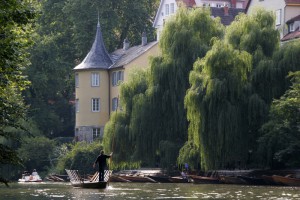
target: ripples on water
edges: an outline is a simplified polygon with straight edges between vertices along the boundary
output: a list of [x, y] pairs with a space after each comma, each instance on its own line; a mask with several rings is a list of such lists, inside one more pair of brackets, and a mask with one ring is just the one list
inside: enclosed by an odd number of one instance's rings
[[125, 199], [203, 199], [277, 199], [284, 200], [293, 199], [300, 199], [300, 187], [282, 187], [260, 186], [223, 185], [186, 184], [176, 184], [171, 183], [167, 184], [153, 183], [112, 183], [105, 189], [86, 189], [74, 188], [68, 183], [52, 183], [30, 184], [23, 184], [13, 183], [10, 188], [7, 188], [3, 185], [0, 186], [0, 200], [42, 200], [46, 199], [63, 200], [80, 200], [84, 199], [88, 200], [101, 199], [114, 199], [118, 200]]

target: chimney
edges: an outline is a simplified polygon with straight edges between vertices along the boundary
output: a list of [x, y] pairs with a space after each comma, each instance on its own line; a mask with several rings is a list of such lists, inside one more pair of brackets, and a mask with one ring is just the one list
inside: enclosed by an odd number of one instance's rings
[[128, 49], [130, 44], [127, 38], [125, 38], [123, 44], [123, 50], [127, 50]]
[[231, 6], [232, 8], [236, 8], [236, 0], [231, 0]]
[[229, 9], [227, 4], [225, 7], [224, 5], [224, 16], [228, 16], [229, 14]]
[[147, 43], [147, 37], [145, 31], [142, 33], [142, 46], [145, 46]]

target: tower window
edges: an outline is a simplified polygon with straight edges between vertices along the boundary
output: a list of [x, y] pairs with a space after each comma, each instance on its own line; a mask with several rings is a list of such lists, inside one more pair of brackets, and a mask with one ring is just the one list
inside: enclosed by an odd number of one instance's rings
[[116, 111], [118, 108], [118, 98], [116, 97], [112, 99], [112, 111]]
[[100, 98], [92, 98], [92, 112], [100, 112]]
[[79, 85], [79, 74], [77, 72], [75, 75], [75, 87], [77, 87], [78, 89]]
[[99, 86], [100, 84], [100, 74], [98, 73], [92, 73], [91, 76], [91, 85], [94, 86]]

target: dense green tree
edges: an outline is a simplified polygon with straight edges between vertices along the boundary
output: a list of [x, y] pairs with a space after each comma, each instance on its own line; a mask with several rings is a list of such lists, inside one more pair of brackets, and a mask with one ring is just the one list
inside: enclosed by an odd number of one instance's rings
[[[278, 99], [273, 100], [270, 111], [270, 119], [262, 126], [261, 131], [263, 135], [259, 140], [259, 151], [261, 155], [261, 161], [263, 164], [263, 166], [274, 168], [285, 167], [298, 167], [300, 163], [299, 155], [300, 139], [300, 110], [299, 112], [300, 104], [300, 71], [290, 74], [293, 84], [290, 89], [285, 92], [285, 94]], [[300, 49], [299, 42], [294, 47], [297, 47], [299, 54], [299, 47]], [[296, 50], [295, 48], [291, 49]], [[287, 46], [291, 47], [290, 45]]]
[[30, 104], [30, 115], [36, 122], [43, 134], [49, 137], [62, 136], [68, 136], [73, 135], [73, 128], [74, 120], [73, 107], [70, 103], [73, 97], [73, 77], [72, 69], [74, 66], [75, 54], [75, 50], [71, 44], [71, 38], [72, 34], [67, 16], [62, 10], [66, 2], [62, 0], [53, 0], [49, 1], [40, 1], [40, 15], [35, 35], [34, 36], [35, 44], [31, 51], [31, 59], [32, 65], [28, 68], [27, 72], [29, 79], [32, 83], [30, 89], [27, 91], [26, 96], [27, 103]]
[[260, 165], [257, 161], [253, 164], [253, 155], [257, 157], [257, 140], [259, 137], [259, 130], [262, 124], [267, 121], [269, 106], [273, 98], [281, 96], [290, 84], [285, 78], [289, 71], [295, 71], [299, 65], [299, 52], [297, 48], [285, 47], [279, 49], [279, 34], [274, 28], [274, 17], [272, 13], [262, 10], [257, 10], [257, 12], [250, 15], [241, 14], [226, 30], [224, 40], [214, 42], [214, 46], [206, 55], [202, 60], [197, 61], [190, 76], [191, 87], [186, 96], [186, 105], [188, 112], [188, 118], [190, 122], [189, 129], [189, 141], [191, 141], [200, 148], [201, 160], [202, 168], [206, 170], [240, 167], [249, 167], [249, 164]]
[[20, 148], [18, 150], [18, 154], [21, 159], [24, 166], [24, 170], [26, 170], [30, 171], [34, 169], [35, 169], [43, 174], [47, 173], [48, 170], [52, 167], [53, 167], [51, 161], [51, 157], [53, 157], [53, 153], [55, 145], [55, 142], [43, 136], [37, 136], [35, 137], [27, 137], [22, 140]]
[[[153, 166], [158, 165], [164, 167], [169, 167], [175, 164], [177, 159], [180, 147], [184, 144], [187, 139], [187, 125], [186, 112], [184, 108], [184, 99], [185, 93], [188, 87], [188, 75], [192, 67], [195, 60], [199, 57], [203, 57], [210, 47], [212, 37], [221, 37], [223, 32], [223, 28], [219, 21], [211, 18], [208, 9], [197, 9], [189, 10], [182, 8], [177, 12], [175, 16], [167, 21], [160, 42], [162, 56], [151, 59], [150, 69], [146, 74], [146, 78], [140, 74], [132, 81], [121, 86], [121, 99], [124, 103], [123, 109], [125, 113], [120, 113], [105, 131], [105, 136], [108, 141], [114, 135], [115, 141], [118, 141], [115, 146], [129, 148], [128, 152], [124, 149], [117, 151], [127, 155], [124, 159], [131, 157], [130, 161], [141, 161], [143, 166]], [[117, 127], [123, 127], [118, 130]]]
[[[25, 118], [26, 109], [23, 103], [23, 98], [21, 93], [29, 83], [23, 73], [24, 68], [29, 65], [28, 52], [28, 48], [32, 43], [30, 36], [32, 32], [32, 24], [35, 17], [35, 11], [33, 7], [34, 1], [24, 1], [6, 0], [0, 4], [0, 64], [0, 141], [0, 164], [1, 166], [9, 164], [19, 164], [20, 160], [17, 155], [15, 150], [8, 145], [12, 141], [19, 140], [19, 137], [8, 131], [9, 128], [24, 129], [20, 121]], [[1, 176], [0, 178], [0, 182], [7, 182]]]
[[99, 154], [101, 149], [102, 149], [102, 146], [99, 141], [98, 141], [91, 143], [79, 142], [73, 145], [62, 145], [61, 148], [61, 153], [59, 158], [58, 156], [58, 162], [56, 167], [57, 173], [64, 173], [66, 168], [67, 169], [74, 169], [79, 170], [80, 174], [94, 174], [97, 169], [93, 169], [93, 164]]

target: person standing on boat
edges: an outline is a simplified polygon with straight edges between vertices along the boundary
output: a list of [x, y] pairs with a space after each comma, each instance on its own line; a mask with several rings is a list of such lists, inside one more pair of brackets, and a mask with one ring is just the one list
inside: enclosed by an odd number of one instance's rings
[[102, 151], [101, 149], [100, 154], [95, 161], [93, 165], [93, 167], [94, 169], [96, 165], [98, 162], [99, 170], [99, 182], [102, 181], [104, 181], [104, 171], [106, 167], [107, 163], [106, 165], [106, 159], [111, 157], [113, 153], [111, 151], [110, 155], [105, 155], [103, 149]]

